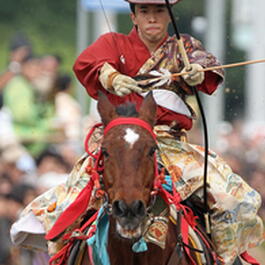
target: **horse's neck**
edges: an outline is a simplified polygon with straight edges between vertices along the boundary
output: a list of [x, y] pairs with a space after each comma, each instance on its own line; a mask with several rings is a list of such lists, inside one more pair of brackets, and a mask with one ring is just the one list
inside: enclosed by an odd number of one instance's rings
[[127, 240], [120, 238], [117, 234], [115, 224], [115, 223], [110, 216], [110, 223], [108, 239], [108, 251], [111, 265], [112, 264], [119, 264], [134, 265], [133, 260], [132, 243], [131, 243]]

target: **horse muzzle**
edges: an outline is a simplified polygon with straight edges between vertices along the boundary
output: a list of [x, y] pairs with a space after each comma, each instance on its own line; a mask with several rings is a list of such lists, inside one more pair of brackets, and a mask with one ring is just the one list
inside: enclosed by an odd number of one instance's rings
[[146, 208], [144, 202], [140, 200], [136, 200], [132, 202], [132, 203], [128, 205], [124, 200], [116, 200], [112, 205], [112, 214], [113, 216], [116, 220], [116, 228], [119, 235], [124, 238], [131, 239], [136, 239], [140, 237], [142, 235], [143, 227], [144, 220], [147, 213]]

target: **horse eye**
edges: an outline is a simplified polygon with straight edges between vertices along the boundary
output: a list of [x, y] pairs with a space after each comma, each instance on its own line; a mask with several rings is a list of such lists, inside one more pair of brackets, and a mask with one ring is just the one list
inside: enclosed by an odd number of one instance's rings
[[106, 158], [110, 157], [109, 156], [109, 153], [108, 153], [106, 148], [102, 148], [102, 155]]
[[153, 156], [157, 148], [157, 146], [153, 146], [153, 148], [152, 146], [148, 154], [149, 156]]

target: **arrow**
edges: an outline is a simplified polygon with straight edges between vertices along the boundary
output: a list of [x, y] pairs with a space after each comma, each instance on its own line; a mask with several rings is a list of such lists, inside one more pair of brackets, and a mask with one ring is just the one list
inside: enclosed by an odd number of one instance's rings
[[[182, 72], [176, 73], [171, 73], [166, 69], [161, 69], [158, 71], [154, 70], [148, 73], [148, 75], [139, 75], [133, 78], [138, 82], [139, 87], [145, 88], [150, 86], [155, 87], [153, 88], [159, 87], [171, 82], [172, 81], [178, 77], [184, 75], [189, 74], [189, 71]], [[265, 59], [259, 59], [255, 60], [252, 60], [234, 63], [209, 67], [198, 70], [198, 72], [214, 71], [215, 70], [230, 68], [248, 65], [252, 64], [263, 63], [265, 62]]]
[[[231, 68], [241, 66], [252, 64], [263, 63], [265, 62], [265, 59], [259, 59], [257, 60], [251, 60], [242, 62], [234, 63], [223, 65], [216, 66], [200, 69], [202, 70], [198, 70], [198, 72], [203, 72], [216, 70], [220, 69]], [[170, 76], [175, 77], [176, 77], [184, 75], [189, 74], [189, 72], [184, 72], [180, 73], [174, 73]]]

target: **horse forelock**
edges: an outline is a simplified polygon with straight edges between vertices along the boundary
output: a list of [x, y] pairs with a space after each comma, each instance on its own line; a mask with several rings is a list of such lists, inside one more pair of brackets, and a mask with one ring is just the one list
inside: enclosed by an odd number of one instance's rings
[[120, 105], [117, 107], [116, 108], [116, 112], [119, 116], [130, 117], [138, 117], [139, 115], [136, 109], [136, 105], [134, 103], [128, 102], [127, 103]]
[[[127, 103], [120, 105], [116, 107], [116, 112], [119, 116], [128, 117], [138, 117], [139, 115], [136, 109], [136, 105], [135, 104], [131, 102], [127, 102]], [[130, 128], [125, 128], [125, 133], [123, 137], [124, 141], [128, 143], [131, 148], [134, 144], [139, 138], [139, 134], [135, 132], [136, 131]]]

